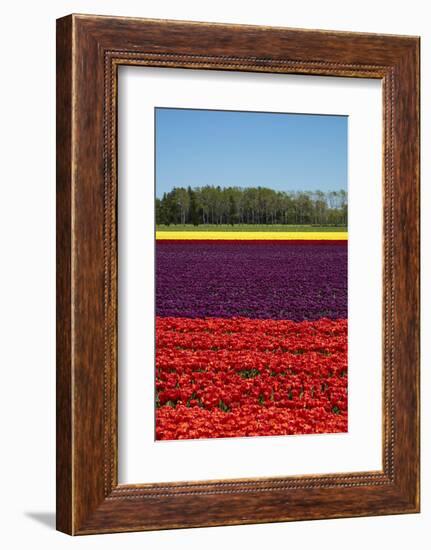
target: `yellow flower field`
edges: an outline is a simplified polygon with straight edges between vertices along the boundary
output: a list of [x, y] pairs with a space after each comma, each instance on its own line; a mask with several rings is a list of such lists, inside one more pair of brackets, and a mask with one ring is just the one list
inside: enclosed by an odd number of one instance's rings
[[329, 240], [347, 240], [348, 236], [348, 232], [269, 232], [271, 231], [259, 232], [255, 231], [249, 232], [245, 232], [239, 231], [235, 232], [225, 231], [156, 231], [156, 240]]

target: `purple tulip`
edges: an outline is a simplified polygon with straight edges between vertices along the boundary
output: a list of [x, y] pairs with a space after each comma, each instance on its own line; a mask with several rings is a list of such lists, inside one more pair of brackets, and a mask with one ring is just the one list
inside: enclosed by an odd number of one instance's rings
[[236, 242], [227, 244], [220, 243], [174, 242], [165, 243], [158, 241], [156, 247], [156, 315], [161, 316], [184, 317], [244, 317], [266, 319], [314, 320], [324, 317], [332, 319], [347, 318], [347, 244], [293, 244], [271, 242], [267, 245]]

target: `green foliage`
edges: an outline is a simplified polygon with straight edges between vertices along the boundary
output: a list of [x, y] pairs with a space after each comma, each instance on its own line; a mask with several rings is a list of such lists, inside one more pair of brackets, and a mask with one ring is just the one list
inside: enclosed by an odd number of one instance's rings
[[161, 225], [181, 224], [202, 225], [228, 225], [233, 226], [238, 224], [249, 225], [305, 225], [309, 224], [343, 226], [347, 225], [347, 194], [344, 190], [327, 192], [318, 191], [277, 191], [264, 187], [251, 188], [209, 186], [189, 188], [176, 187], [156, 200], [156, 224]]
[[218, 231], [241, 232], [241, 231], [254, 232], [287, 232], [342, 232], [348, 229], [344, 226], [330, 226], [308, 225], [289, 225], [275, 224], [271, 225], [259, 224], [233, 224], [235, 225], [222, 224], [218, 225], [214, 224], [208, 224], [195, 226], [190, 224], [179, 224], [171, 225], [161, 224], [156, 226], [156, 230], [165, 232], [174, 231], [206, 231], [204, 232]]
[[230, 408], [224, 401], [220, 400], [219, 403], [219, 408], [224, 412], [229, 412], [231, 410]]
[[188, 214], [190, 222], [193, 226], [195, 226], [199, 225], [199, 218], [197, 202], [196, 197], [196, 193], [189, 187], [188, 186], [189, 204], [189, 210]]
[[237, 373], [242, 377], [240, 378], [247, 379], [254, 378], [260, 374], [260, 371], [256, 369], [252, 368], [253, 369], [245, 370], [241, 370]]

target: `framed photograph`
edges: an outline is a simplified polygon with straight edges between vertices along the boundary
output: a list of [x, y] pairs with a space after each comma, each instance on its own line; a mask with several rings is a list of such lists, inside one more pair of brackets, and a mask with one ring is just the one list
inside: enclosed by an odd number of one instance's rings
[[71, 15], [57, 20], [57, 529], [72, 535], [100, 533], [419, 512], [419, 37], [78, 15]]

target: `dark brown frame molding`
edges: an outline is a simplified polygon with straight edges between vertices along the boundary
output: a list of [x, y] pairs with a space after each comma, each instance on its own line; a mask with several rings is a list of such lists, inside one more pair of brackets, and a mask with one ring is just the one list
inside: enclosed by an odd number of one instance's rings
[[[390, 514], [419, 512], [419, 37], [415, 37], [109, 17], [71, 15], [57, 20], [57, 529], [70, 534], [82, 534]], [[117, 188], [117, 66], [128, 65], [333, 76], [381, 79], [383, 84], [384, 124], [383, 194], [384, 198], [383, 333], [383, 470], [342, 474], [132, 485], [118, 485], [117, 472], [117, 272], [116, 208]]]

